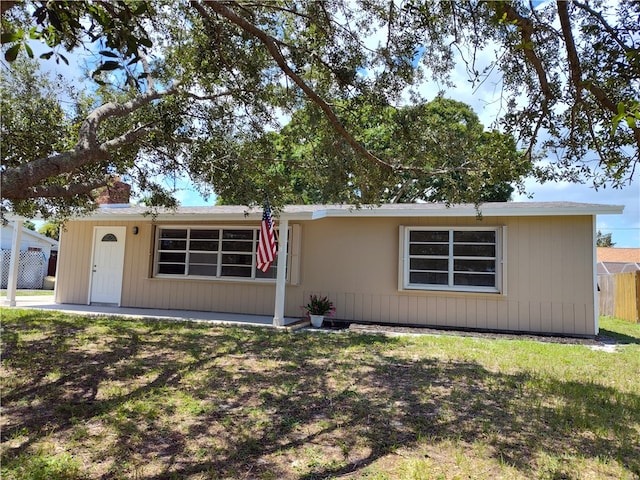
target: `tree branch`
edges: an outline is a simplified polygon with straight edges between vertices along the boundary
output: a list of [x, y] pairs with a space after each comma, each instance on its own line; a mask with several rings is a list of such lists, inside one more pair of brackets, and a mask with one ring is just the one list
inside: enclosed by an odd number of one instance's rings
[[225, 91], [217, 94], [209, 95], [199, 95], [195, 93], [189, 92], [184, 92], [183, 95], [198, 100], [215, 100], [219, 98], [232, 95], [232, 91]]
[[604, 18], [601, 13], [594, 10], [588, 5], [575, 0], [572, 3], [577, 7], [587, 12], [596, 18], [603, 27], [609, 34], [614, 41], [626, 52], [633, 51], [633, 49], [626, 45], [619, 37], [614, 29], [608, 24]]
[[54, 185], [43, 185], [26, 188], [10, 199], [13, 200], [24, 200], [37, 197], [48, 198], [70, 198], [79, 195], [89, 194], [93, 190], [105, 186], [109, 183], [109, 179], [105, 178], [104, 180], [85, 183], [82, 183], [62, 186]]
[[104, 142], [99, 146], [100, 150], [107, 152], [107, 151], [115, 149], [125, 145], [129, 145], [133, 143], [147, 134], [153, 130], [149, 125], [145, 125], [129, 131], [117, 137]]
[[44, 180], [65, 173], [71, 172], [84, 165], [95, 162], [99, 162], [108, 159], [108, 155], [96, 147], [95, 149], [81, 151], [75, 150], [42, 158], [11, 168], [6, 169], [2, 174], [1, 185], [2, 197], [9, 200], [29, 198], [35, 195], [25, 195], [32, 189]]
[[133, 99], [123, 103], [109, 102], [93, 110], [83, 122], [80, 128], [78, 142], [76, 146], [76, 150], [89, 150], [98, 148], [97, 139], [97, 131], [100, 124], [108, 118], [122, 117], [150, 103], [155, 100], [176, 92], [181, 84], [175, 83], [170, 88], [165, 91], [150, 90]]
[[100, 146], [97, 142], [97, 132], [101, 123], [109, 118], [124, 116], [148, 104], [157, 99], [177, 91], [180, 84], [176, 83], [167, 90], [162, 92], [150, 91], [124, 103], [110, 102], [94, 109], [82, 123], [79, 133], [79, 137], [74, 150], [34, 160], [6, 170], [2, 172], [1, 185], [2, 197], [10, 200], [28, 198], [24, 196], [26, 191], [35, 187], [48, 178], [73, 171], [85, 165], [110, 159], [110, 151], [125, 144], [130, 144], [144, 135], [147, 131], [139, 128], [126, 133], [114, 139], [104, 142]]
[[[352, 148], [363, 156], [386, 169], [394, 169], [394, 166], [375, 156], [355, 140], [342, 124], [330, 106], [298, 75], [290, 68], [275, 41], [272, 37], [221, 3], [213, 0], [205, 0], [206, 5], [214, 11], [262, 42], [265, 46], [282, 71], [315, 103], [320, 107], [334, 128], [347, 142]], [[205, 18], [209, 18], [208, 12], [197, 1], [191, 1], [195, 9]]]
[[[576, 101], [581, 103], [582, 99], [581, 91], [584, 89], [591, 93], [602, 108], [614, 114], [618, 112], [617, 104], [608, 96], [604, 90], [599, 87], [593, 82], [586, 82], [582, 80], [582, 72], [579, 58], [574, 39], [570, 21], [567, 2], [564, 0], [557, 0], [558, 15], [560, 20], [561, 28], [567, 51], [567, 57], [569, 64], [571, 76], [571, 80], [576, 90]], [[640, 150], [640, 128], [636, 127], [631, 127], [635, 140]]]
[[138, 50], [138, 57], [139, 55], [141, 66], [142, 64], [143, 71], [146, 75], [147, 85], [149, 91], [155, 91], [155, 80], [151, 74], [151, 71], [146, 57], [141, 50]]
[[7, 11], [11, 9], [17, 5], [22, 2], [15, 1], [11, 0], [2, 0], [0, 3], [0, 14], [3, 15]]
[[527, 60], [535, 70], [541, 88], [545, 97], [545, 101], [543, 107], [546, 113], [548, 104], [552, 97], [552, 92], [546, 75], [546, 71], [542, 62], [533, 49], [534, 41], [533, 43], [534, 26], [530, 19], [524, 17], [519, 14], [514, 7], [511, 2], [495, 2], [496, 8], [503, 9], [501, 13], [505, 13], [507, 21], [514, 22], [520, 28], [522, 41], [522, 46], [524, 54]]
[[540, 102], [540, 106], [541, 114], [539, 114], [527, 150], [524, 155], [531, 157], [536, 139], [541, 128], [544, 119], [549, 113], [549, 105], [553, 97], [552, 91], [546, 75], [546, 70], [541, 60], [537, 55], [533, 48], [533, 35], [535, 30], [531, 20], [520, 15], [513, 6], [511, 2], [493, 2], [494, 7], [499, 14], [505, 14], [508, 21], [513, 22], [520, 28], [522, 48], [526, 59], [535, 70], [542, 93], [542, 98]]
[[565, 42], [567, 53], [567, 59], [569, 64], [570, 78], [576, 91], [575, 96], [578, 102], [582, 101], [582, 73], [573, 35], [566, 0], [564, 1], [557, 1], [558, 14], [560, 21], [562, 34]]

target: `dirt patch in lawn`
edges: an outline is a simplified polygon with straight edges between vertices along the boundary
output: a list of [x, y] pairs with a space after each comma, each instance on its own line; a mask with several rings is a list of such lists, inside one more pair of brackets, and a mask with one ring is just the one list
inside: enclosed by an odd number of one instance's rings
[[426, 335], [447, 336], [466, 337], [488, 339], [513, 340], [524, 340], [551, 343], [596, 346], [603, 346], [628, 343], [614, 337], [606, 335], [599, 335], [594, 338], [588, 338], [546, 335], [541, 335], [522, 333], [507, 333], [483, 331], [443, 329], [430, 328], [426, 327], [410, 327], [389, 325], [373, 324], [346, 323], [340, 324], [336, 323], [332, 328], [338, 330], [344, 329], [357, 333], [392, 335]]

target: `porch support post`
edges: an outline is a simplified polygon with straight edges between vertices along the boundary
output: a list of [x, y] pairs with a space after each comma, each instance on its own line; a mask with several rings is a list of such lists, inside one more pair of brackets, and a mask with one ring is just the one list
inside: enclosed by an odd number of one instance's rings
[[273, 321], [273, 326], [284, 326], [284, 314], [285, 298], [286, 276], [287, 255], [288, 235], [288, 219], [280, 218], [279, 225], [279, 239], [278, 252], [277, 275], [276, 283], [275, 306]]
[[16, 300], [17, 280], [19, 268], [20, 249], [23, 224], [21, 220], [14, 221], [10, 261], [6, 303], [10, 306], [16, 306]]

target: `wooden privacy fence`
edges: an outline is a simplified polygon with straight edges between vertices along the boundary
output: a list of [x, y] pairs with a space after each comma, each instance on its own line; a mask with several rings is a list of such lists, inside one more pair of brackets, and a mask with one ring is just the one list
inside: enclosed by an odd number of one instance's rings
[[630, 321], [637, 323], [640, 322], [640, 271], [633, 271], [635, 272], [620, 273], [608, 275], [598, 275], [599, 297], [599, 307], [600, 315], [606, 315]]

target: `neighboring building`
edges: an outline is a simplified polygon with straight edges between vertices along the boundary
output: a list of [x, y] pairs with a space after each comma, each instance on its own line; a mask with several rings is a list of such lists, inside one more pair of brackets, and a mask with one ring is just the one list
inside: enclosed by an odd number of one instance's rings
[[554, 202], [550, 203], [491, 203], [482, 205], [480, 219], [473, 205], [414, 204], [356, 208], [348, 206], [288, 206], [279, 217], [280, 240], [287, 243], [286, 269], [273, 266], [265, 275], [254, 267], [261, 211], [240, 206], [184, 207], [150, 216], [143, 207], [101, 208], [94, 215], [68, 221], [61, 239], [56, 294], [57, 303], [109, 303], [129, 307], [200, 310], [268, 315], [274, 313], [274, 325], [281, 325], [283, 317], [300, 317], [310, 294], [327, 294], [335, 304], [337, 320], [484, 330], [590, 336], [598, 333], [595, 238], [596, 214], [622, 214], [623, 206]]
[[599, 294], [599, 310], [602, 314], [633, 322], [640, 322], [640, 248], [621, 248], [597, 247], [597, 266]]
[[[55, 262], [59, 245], [58, 241], [40, 234], [25, 227], [22, 228], [17, 288], [36, 289], [42, 288], [44, 277], [52, 272], [55, 276]], [[0, 288], [7, 288], [14, 228], [14, 224], [10, 222], [1, 226], [0, 235], [0, 244], [2, 251], [0, 258], [0, 269], [1, 275]]]
[[626, 248], [604, 247], [597, 247], [598, 275], [608, 275], [618, 273], [625, 273], [640, 270], [640, 248]]

